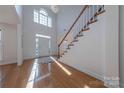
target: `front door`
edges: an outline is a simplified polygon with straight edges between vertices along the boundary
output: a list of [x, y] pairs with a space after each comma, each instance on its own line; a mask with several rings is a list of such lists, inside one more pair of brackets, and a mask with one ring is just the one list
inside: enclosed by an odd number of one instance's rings
[[39, 55], [42, 56], [49, 56], [49, 39], [41, 37], [39, 40]]

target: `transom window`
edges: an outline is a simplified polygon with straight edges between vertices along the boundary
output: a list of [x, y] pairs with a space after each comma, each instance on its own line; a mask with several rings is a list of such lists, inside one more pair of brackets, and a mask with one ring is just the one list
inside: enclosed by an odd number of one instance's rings
[[39, 10], [41, 11], [35, 10], [34, 11], [34, 22], [41, 24], [45, 26], [52, 27], [52, 18], [49, 16], [48, 15], [47, 11], [46, 11], [43, 9]]

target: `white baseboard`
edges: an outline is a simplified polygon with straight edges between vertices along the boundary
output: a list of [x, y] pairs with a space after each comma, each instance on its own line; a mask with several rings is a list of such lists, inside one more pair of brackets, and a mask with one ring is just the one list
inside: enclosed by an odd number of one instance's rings
[[0, 65], [5, 65], [10, 64], [17, 63], [17, 59], [15, 58], [12, 59], [4, 60], [0, 62]]
[[[104, 85], [109, 88], [119, 88], [120, 87], [119, 84], [119, 77], [115, 77], [109, 78], [107, 79], [100, 75], [88, 70], [84, 69], [78, 69], [81, 71], [85, 73], [98, 79], [104, 82]], [[124, 87], [124, 84], [122, 84], [122, 87]], [[77, 68], [76, 67], [76, 69], [77, 69]]]
[[[89, 75], [98, 79], [102, 81], [104, 81], [104, 77], [100, 75], [86, 69], [80, 69], [77, 67], [73, 66], [69, 64], [66, 64], [76, 69]], [[62, 60], [60, 58], [59, 61], [65, 64], [67, 63], [62, 62]]]
[[[66, 65], [68, 65], [76, 69], [78, 69], [78, 70], [87, 74], [100, 80], [104, 82], [104, 85], [109, 88], [119, 88], [119, 78], [118, 77], [106, 78], [105, 77], [95, 73], [92, 71], [90, 71], [86, 69], [80, 69], [77, 67], [73, 66], [69, 64]], [[60, 57], [59, 61], [63, 63], [62, 60]], [[123, 87], [124, 87], [124, 84], [120, 85]], [[65, 64], [67, 63], [64, 63]]]
[[119, 77], [108, 77], [110, 78], [106, 77], [108, 78], [104, 78], [104, 85], [109, 88], [119, 88], [120, 87], [119, 84]]
[[102, 81], [104, 80], [103, 76], [102, 76], [91, 71], [85, 69], [81, 69], [81, 71], [89, 75], [98, 79]]
[[109, 88], [119, 88], [120, 87], [119, 84], [119, 80], [113, 80], [109, 79], [111, 80], [106, 80], [104, 81], [104, 85]]

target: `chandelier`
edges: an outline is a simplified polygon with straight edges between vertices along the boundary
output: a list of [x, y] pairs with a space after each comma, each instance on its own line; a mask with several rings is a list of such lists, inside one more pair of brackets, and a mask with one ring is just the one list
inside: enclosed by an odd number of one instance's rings
[[51, 5], [51, 9], [54, 13], [58, 13], [59, 9], [58, 5]]

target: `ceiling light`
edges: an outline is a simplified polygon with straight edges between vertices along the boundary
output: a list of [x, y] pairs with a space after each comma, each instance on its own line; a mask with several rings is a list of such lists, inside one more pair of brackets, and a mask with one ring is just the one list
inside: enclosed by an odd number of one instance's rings
[[54, 13], [58, 13], [59, 9], [58, 5], [51, 5], [51, 9]]

